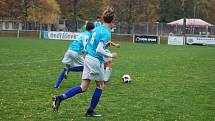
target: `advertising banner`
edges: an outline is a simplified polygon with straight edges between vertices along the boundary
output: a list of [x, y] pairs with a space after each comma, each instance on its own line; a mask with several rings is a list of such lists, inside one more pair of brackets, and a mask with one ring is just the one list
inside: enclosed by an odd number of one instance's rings
[[48, 39], [63, 40], [74, 40], [78, 38], [76, 37], [78, 37], [80, 33], [74, 32], [66, 32], [52, 31], [44, 31], [43, 35], [44, 39]]
[[184, 45], [184, 37], [182, 36], [168, 36], [168, 45]]
[[185, 42], [189, 45], [199, 44], [200, 45], [215, 45], [215, 38], [211, 38], [201, 37], [187, 37], [187, 42]]
[[133, 35], [133, 42], [136, 43], [147, 43], [154, 44], [158, 44], [158, 37], [156, 36], [152, 36], [138, 35]]

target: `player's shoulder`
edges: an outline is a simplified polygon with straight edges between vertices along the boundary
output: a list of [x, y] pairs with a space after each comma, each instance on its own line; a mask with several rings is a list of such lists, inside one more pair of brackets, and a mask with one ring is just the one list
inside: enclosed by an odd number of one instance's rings
[[106, 26], [100, 26], [98, 27], [101, 34], [105, 34], [110, 33], [109, 27], [108, 29]]
[[96, 27], [92, 30], [94, 31], [98, 31], [102, 29], [104, 27], [101, 26], [97, 26], [99, 27]]
[[89, 36], [90, 34], [90, 32], [86, 31], [83, 32], [79, 34], [83, 37], [84, 36]]
[[88, 31], [85, 31], [80, 34], [83, 36], [88, 34]]
[[78, 36], [76, 40], [81, 40], [84, 35], [85, 37], [85, 32], [81, 32]]

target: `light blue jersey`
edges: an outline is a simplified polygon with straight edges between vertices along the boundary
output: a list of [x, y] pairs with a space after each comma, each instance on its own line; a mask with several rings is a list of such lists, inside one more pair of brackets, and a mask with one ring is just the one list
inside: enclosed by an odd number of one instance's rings
[[97, 21], [94, 22], [94, 27], [97, 28], [95, 27], [101, 26], [101, 22]]
[[70, 43], [69, 48], [67, 49], [77, 52], [78, 54], [82, 54], [82, 50], [84, 49], [84, 44], [82, 38], [85, 37], [87, 41], [88, 40], [91, 38], [91, 32], [85, 31], [86, 32], [82, 32], [77, 38], [77, 39]]
[[90, 41], [87, 42], [86, 51], [86, 53], [96, 58], [102, 63], [104, 63], [103, 55], [101, 53], [97, 53], [96, 51], [97, 47], [100, 42], [103, 42], [104, 46], [105, 45], [107, 44], [110, 39], [111, 41], [111, 32], [109, 28], [103, 25], [100, 26], [95, 28], [92, 32], [92, 36], [90, 40]]

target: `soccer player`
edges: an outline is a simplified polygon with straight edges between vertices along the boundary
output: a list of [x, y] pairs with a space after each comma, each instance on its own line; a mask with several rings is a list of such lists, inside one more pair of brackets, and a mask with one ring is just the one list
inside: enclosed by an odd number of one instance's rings
[[82, 32], [87, 31], [86, 27], [88, 22], [88, 20], [86, 20], [84, 25], [82, 25], [81, 29], [80, 27], [80, 32]]
[[99, 15], [98, 17], [97, 15], [96, 20], [94, 23], [95, 28], [103, 24], [100, 22], [101, 17]]
[[[66, 52], [62, 61], [63, 64], [65, 64], [65, 68], [64, 69], [61, 73], [55, 85], [54, 84], [54, 88], [58, 88], [64, 78], [67, 79], [69, 71], [80, 72], [78, 71], [83, 71], [84, 58], [83, 58], [82, 54], [85, 50], [85, 46], [89, 38], [90, 40], [91, 36], [91, 30], [94, 29], [94, 24], [90, 22], [89, 21], [86, 25], [86, 27], [87, 31], [81, 33], [77, 38], [78, 39], [74, 41], [70, 43], [70, 44], [67, 51]], [[75, 64], [71, 67], [71, 63]]]
[[[107, 83], [109, 81], [112, 69], [112, 58], [108, 57], [105, 56], [104, 59], [105, 63], [104, 64], [104, 82]], [[115, 43], [111, 41], [110, 40], [106, 47], [107, 47], [111, 46], [109, 47], [113, 46], [117, 48], [121, 47], [120, 46], [120, 44]], [[108, 49], [105, 49], [105, 51], [110, 52]]]
[[103, 13], [103, 18], [104, 24], [96, 28], [92, 31], [92, 36], [91, 40], [87, 42], [86, 51], [86, 56], [84, 62], [84, 68], [82, 76], [82, 81], [80, 86], [73, 87], [62, 94], [58, 96], [54, 96], [52, 97], [53, 103], [52, 107], [54, 111], [58, 111], [61, 102], [76, 95], [77, 94], [87, 91], [88, 88], [91, 81], [91, 80], [95, 80], [96, 82], [96, 88], [92, 97], [90, 105], [85, 115], [85, 116], [89, 117], [93, 117], [102, 116], [94, 112], [94, 110], [96, 107], [100, 99], [104, 86], [104, 62], [103, 57], [106, 56], [110, 57], [115, 58], [117, 57], [117, 53], [111, 53], [107, 52], [104, 50], [105, 46], [111, 38], [111, 34], [110, 29], [112, 28], [114, 19], [114, 10], [112, 7], [108, 7]]

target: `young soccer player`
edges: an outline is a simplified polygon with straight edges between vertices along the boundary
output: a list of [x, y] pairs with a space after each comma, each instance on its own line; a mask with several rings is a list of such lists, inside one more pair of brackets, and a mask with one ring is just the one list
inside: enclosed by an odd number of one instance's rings
[[[64, 69], [61, 73], [55, 85], [54, 84], [54, 88], [58, 88], [64, 78], [67, 79], [69, 71], [79, 72], [84, 70], [83, 69], [84, 59], [82, 55], [83, 51], [85, 51], [85, 46], [88, 40], [89, 39], [90, 39], [92, 33], [91, 32], [92, 29], [94, 29], [94, 24], [90, 22], [89, 21], [86, 25], [86, 27], [87, 31], [81, 33], [77, 38], [78, 39], [74, 41], [70, 43], [70, 44], [67, 51], [66, 52], [62, 61], [63, 64], [65, 64], [65, 68]], [[72, 62], [75, 65], [71, 67]]]
[[86, 20], [84, 25], [82, 25], [79, 31], [82, 32], [87, 31], [86, 27], [88, 22], [88, 20]]
[[97, 15], [96, 20], [94, 23], [95, 28], [103, 24], [100, 22], [101, 17], [99, 15], [98, 17]]
[[111, 53], [107, 52], [104, 50], [105, 46], [111, 38], [111, 34], [110, 29], [112, 28], [114, 19], [114, 10], [112, 7], [108, 7], [104, 12], [103, 14], [103, 18], [104, 24], [96, 28], [92, 31], [92, 36], [91, 40], [87, 42], [86, 51], [86, 56], [84, 62], [84, 68], [82, 76], [82, 81], [80, 86], [73, 87], [62, 94], [58, 96], [54, 96], [52, 97], [53, 103], [53, 111], [58, 111], [61, 102], [76, 95], [77, 94], [87, 91], [88, 88], [91, 81], [91, 80], [95, 80], [96, 82], [96, 88], [92, 97], [90, 105], [85, 115], [86, 116], [93, 117], [102, 116], [94, 112], [94, 110], [96, 107], [102, 94], [102, 91], [104, 87], [104, 62], [103, 57], [106, 56], [114, 58], [118, 57], [116, 53]]

